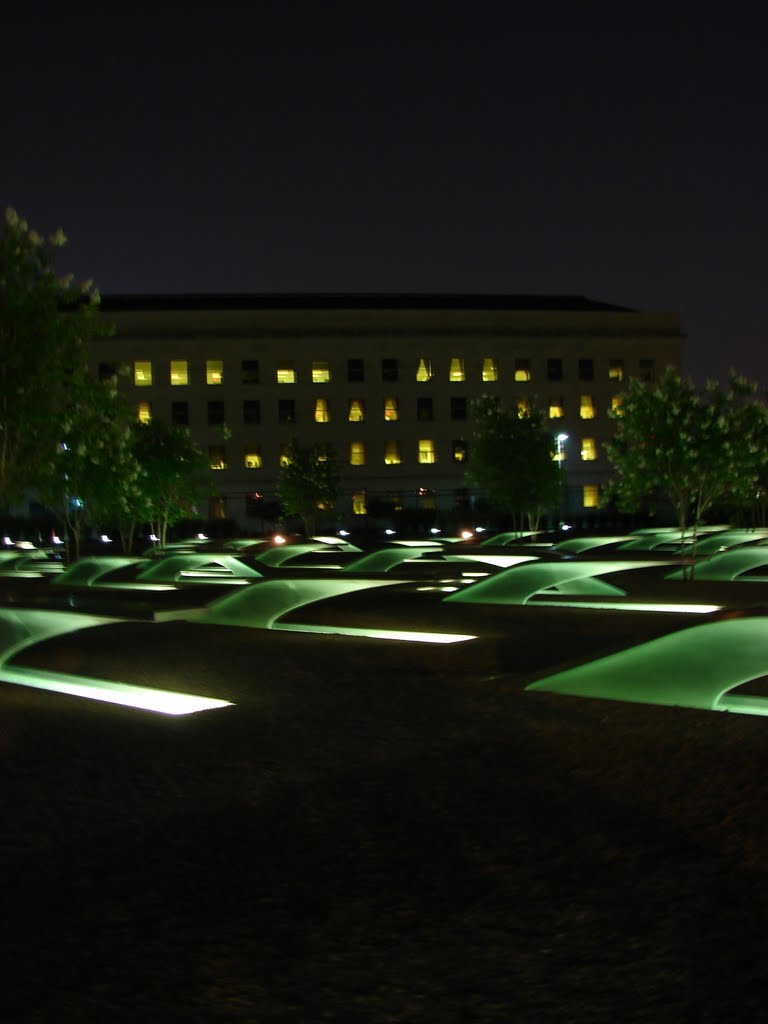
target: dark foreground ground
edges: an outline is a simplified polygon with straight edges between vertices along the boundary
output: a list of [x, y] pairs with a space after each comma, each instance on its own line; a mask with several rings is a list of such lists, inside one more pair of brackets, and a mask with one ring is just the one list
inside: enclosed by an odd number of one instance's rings
[[524, 684], [573, 658], [661, 629], [644, 616], [557, 612], [522, 609], [512, 615], [507, 640], [441, 648], [179, 624], [127, 623], [49, 642], [26, 660], [59, 668], [228, 697], [237, 707], [172, 719], [1, 685], [0, 692], [3, 936], [0, 1017], [4, 1022], [172, 1022], [763, 1021], [768, 1005], [768, 823], [766, 796], [768, 719], [525, 694]]

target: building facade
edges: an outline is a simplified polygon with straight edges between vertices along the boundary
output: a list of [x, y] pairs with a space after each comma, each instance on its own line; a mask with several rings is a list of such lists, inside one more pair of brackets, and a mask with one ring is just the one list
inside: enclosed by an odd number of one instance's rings
[[275, 497], [281, 462], [293, 436], [303, 444], [326, 442], [335, 448], [344, 477], [338, 512], [341, 521], [403, 508], [433, 509], [438, 520], [472, 504], [474, 497], [463, 476], [472, 459], [472, 400], [484, 394], [498, 395], [512, 405], [539, 404], [547, 413], [564, 478], [564, 514], [573, 516], [593, 514], [610, 471], [603, 449], [613, 432], [609, 411], [620, 403], [622, 390], [633, 376], [651, 379], [669, 365], [681, 370], [683, 338], [677, 313], [635, 311], [575, 296], [327, 295], [246, 296], [105, 296], [101, 311], [116, 333], [93, 344], [92, 367], [104, 377], [121, 365], [129, 371], [118, 378], [141, 420], [160, 418], [187, 429], [209, 459], [212, 489], [208, 517], [231, 517], [243, 530], [255, 530]]

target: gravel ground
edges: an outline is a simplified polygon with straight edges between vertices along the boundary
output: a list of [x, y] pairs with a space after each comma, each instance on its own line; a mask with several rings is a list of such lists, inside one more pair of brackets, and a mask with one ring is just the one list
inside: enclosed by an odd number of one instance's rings
[[561, 666], [680, 626], [660, 617], [510, 609], [508, 631], [450, 649], [179, 623], [129, 622], [50, 640], [18, 659], [30, 664], [227, 697], [235, 707], [174, 719], [4, 685], [0, 687], [4, 910], [3, 1022], [158, 1021], [587, 1022], [758, 1021], [766, 1015], [768, 821], [764, 788], [768, 756], [765, 719], [525, 693], [525, 683]]

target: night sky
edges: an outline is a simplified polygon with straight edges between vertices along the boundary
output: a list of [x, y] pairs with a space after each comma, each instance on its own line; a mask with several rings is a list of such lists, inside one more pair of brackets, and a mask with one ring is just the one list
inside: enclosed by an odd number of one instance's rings
[[643, 309], [680, 310], [686, 334], [686, 370], [697, 378], [725, 377], [730, 365], [768, 385], [766, 254], [768, 247], [767, 15], [759, 4], [578, 2], [536, 3], [264, 2], [178, 5], [159, 2], [149, 5], [30, 4], [3, 18], [0, 198], [45, 233], [62, 225], [70, 240], [58, 267], [95, 280], [102, 293], [327, 291], [569, 293]]

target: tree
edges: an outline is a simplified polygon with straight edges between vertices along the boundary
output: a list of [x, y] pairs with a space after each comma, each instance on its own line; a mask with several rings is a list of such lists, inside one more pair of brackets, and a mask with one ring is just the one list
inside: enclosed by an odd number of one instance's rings
[[113, 381], [102, 381], [87, 375], [73, 381], [69, 391], [66, 417], [60, 426], [60, 440], [54, 458], [41, 467], [37, 480], [37, 493], [51, 509], [62, 513], [67, 529], [67, 538], [73, 538], [75, 559], [79, 557], [83, 527], [118, 523], [122, 514], [136, 495], [141, 495], [140, 479], [142, 471], [132, 450], [131, 437], [132, 410], [119, 394]]
[[278, 496], [284, 516], [296, 516], [302, 520], [306, 535], [314, 535], [318, 509], [327, 510], [332, 509], [338, 496], [340, 485], [340, 478], [334, 446], [323, 444], [315, 444], [307, 448], [301, 446], [295, 437], [290, 443], [285, 462], [281, 469], [278, 484]]
[[466, 474], [467, 480], [484, 492], [491, 507], [511, 514], [514, 529], [521, 532], [526, 525], [532, 532], [539, 528], [542, 515], [559, 504], [561, 483], [559, 466], [554, 459], [555, 451], [554, 439], [547, 427], [543, 412], [533, 402], [522, 408], [509, 408], [498, 397], [484, 395], [470, 404], [475, 425], [471, 448], [471, 462]]
[[702, 394], [689, 379], [683, 379], [670, 367], [656, 384], [633, 379], [615, 416], [617, 426], [614, 439], [605, 449], [616, 474], [607, 495], [624, 511], [636, 511], [645, 501], [667, 500], [674, 510], [680, 532], [682, 553], [689, 528], [692, 532], [690, 566], [683, 564], [684, 574], [693, 577], [697, 531], [709, 509], [721, 502], [747, 503], [755, 497], [765, 457], [765, 443], [768, 436], [768, 414], [764, 404], [756, 399], [757, 386], [732, 373], [725, 391], [717, 382], [710, 382]]
[[[146, 517], [161, 547], [166, 544], [168, 529], [181, 519], [189, 516], [208, 487], [207, 464], [203, 454], [184, 429], [171, 426], [158, 419], [149, 423], [135, 423], [133, 427], [132, 451], [143, 472], [138, 486], [146, 501]], [[138, 500], [136, 507], [141, 510], [142, 506]]]
[[55, 256], [66, 240], [61, 229], [45, 240], [11, 209], [7, 208], [0, 238], [0, 506], [7, 506], [35, 487], [42, 469], [55, 457], [70, 410], [72, 392], [87, 375], [88, 343], [96, 336], [110, 331], [98, 317], [99, 296], [89, 280], [74, 286], [71, 276], [57, 278], [52, 267]]

